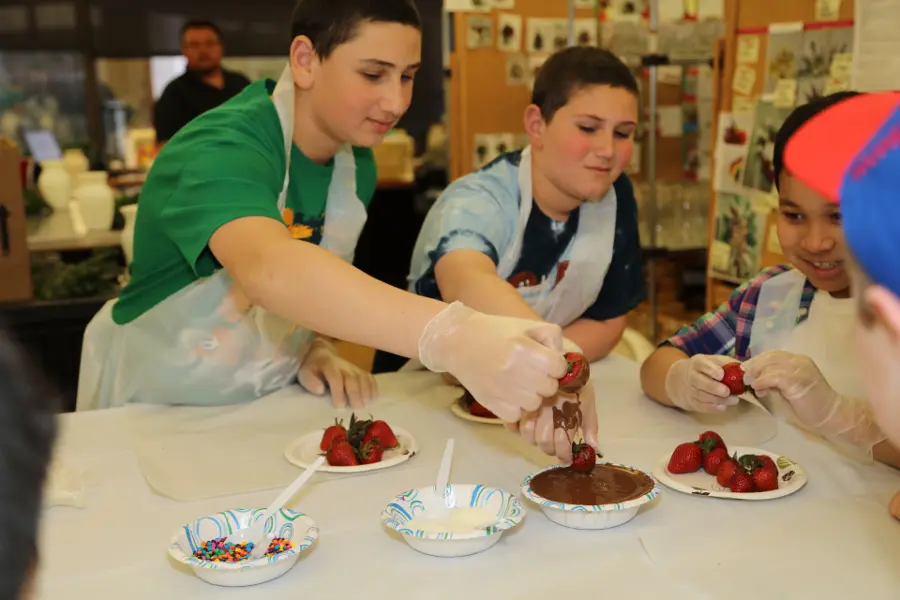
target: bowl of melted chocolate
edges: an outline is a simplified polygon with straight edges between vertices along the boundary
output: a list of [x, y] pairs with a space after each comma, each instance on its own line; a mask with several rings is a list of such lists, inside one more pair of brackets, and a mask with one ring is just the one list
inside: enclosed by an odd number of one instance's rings
[[657, 497], [661, 491], [656, 482], [646, 473], [625, 465], [603, 462], [595, 465], [592, 471], [586, 473], [577, 471], [565, 466], [555, 465], [542, 470], [526, 478], [522, 484], [523, 496], [536, 503], [550, 520], [567, 527], [579, 529], [604, 529], [624, 524], [636, 516], [641, 506]]

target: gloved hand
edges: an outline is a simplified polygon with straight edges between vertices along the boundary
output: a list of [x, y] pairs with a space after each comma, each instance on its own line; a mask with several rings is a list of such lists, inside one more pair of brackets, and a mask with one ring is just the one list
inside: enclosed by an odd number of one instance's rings
[[[581, 348], [576, 344], [567, 338], [563, 338], [563, 348], [564, 352], [581, 352]], [[442, 378], [445, 383], [452, 386], [460, 386], [459, 380], [450, 373], [446, 372], [442, 374]]]
[[[545, 454], [557, 456], [562, 463], [570, 463], [572, 459], [572, 442], [586, 442], [600, 454], [597, 436], [598, 424], [594, 386], [590, 381], [577, 395], [560, 392], [554, 397], [545, 400], [540, 411], [527, 415], [517, 424], [507, 424], [508, 429], [519, 432], [525, 440], [541, 449]], [[573, 410], [572, 404], [579, 406], [581, 413], [580, 422], [570, 422], [557, 429], [555, 420], [558, 415], [564, 421], [578, 413]]]
[[541, 407], [543, 398], [554, 396], [558, 389], [558, 379], [564, 375], [567, 367], [562, 350], [562, 329], [557, 325], [516, 318], [484, 315], [468, 308], [459, 302], [454, 302], [432, 319], [425, 328], [419, 340], [419, 358], [424, 366], [434, 372], [451, 372], [478, 401], [501, 419], [509, 423], [519, 422], [524, 412], [535, 411]]
[[744, 383], [750, 385], [759, 395], [776, 390], [789, 403], [801, 424], [826, 438], [848, 444], [870, 454], [873, 446], [886, 439], [877, 424], [866, 399], [842, 396], [829, 385], [812, 359], [807, 356], [778, 350], [765, 352], [743, 363]]
[[732, 396], [727, 386], [720, 381], [724, 378], [723, 365], [736, 361], [732, 357], [721, 355], [695, 355], [689, 358], [679, 360], [672, 364], [666, 376], [665, 389], [672, 403], [686, 411], [709, 413], [723, 412], [729, 407], [737, 404], [739, 400], [736, 396]]
[[316, 395], [324, 395], [326, 391], [330, 391], [334, 408], [345, 408], [348, 402], [351, 408], [361, 408], [377, 395], [377, 386], [374, 376], [340, 357], [337, 350], [332, 343], [320, 337], [316, 337], [297, 374], [298, 382], [309, 392]]

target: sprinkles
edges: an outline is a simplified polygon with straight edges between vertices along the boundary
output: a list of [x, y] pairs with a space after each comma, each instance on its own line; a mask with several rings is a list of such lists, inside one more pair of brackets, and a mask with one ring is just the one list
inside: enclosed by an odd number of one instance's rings
[[[234, 563], [247, 560], [254, 547], [253, 543], [241, 543], [237, 544], [224, 542], [228, 538], [222, 537], [203, 542], [197, 550], [193, 553], [193, 557], [204, 561], [224, 563]], [[278, 554], [292, 549], [293, 545], [290, 540], [283, 538], [275, 538], [270, 543], [264, 555], [268, 556]]]
[[210, 540], [202, 543], [199, 549], [192, 554], [197, 559], [206, 561], [230, 563], [239, 562], [247, 559], [254, 546], [252, 543], [248, 544], [242, 543], [238, 544], [228, 543], [224, 542], [227, 538], [223, 537]]

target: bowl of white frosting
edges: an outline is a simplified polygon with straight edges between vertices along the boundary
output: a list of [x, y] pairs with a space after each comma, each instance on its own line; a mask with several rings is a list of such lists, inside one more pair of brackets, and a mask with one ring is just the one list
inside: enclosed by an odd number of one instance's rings
[[400, 533], [410, 547], [425, 554], [438, 557], [457, 557], [471, 555], [491, 548], [499, 541], [503, 533], [517, 526], [525, 516], [523, 506], [517, 497], [502, 490], [482, 485], [460, 484], [450, 484], [442, 495], [437, 495], [434, 486], [410, 490], [396, 496], [382, 510], [382, 520], [385, 526]]

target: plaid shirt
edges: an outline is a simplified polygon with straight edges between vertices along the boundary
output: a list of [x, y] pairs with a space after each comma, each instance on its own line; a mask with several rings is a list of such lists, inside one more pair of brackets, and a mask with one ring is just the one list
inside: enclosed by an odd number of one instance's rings
[[[660, 345], [671, 345], [691, 356], [699, 354], [716, 355], [729, 355], [740, 361], [750, 358], [749, 353], [750, 336], [759, 296], [762, 285], [771, 278], [793, 268], [786, 265], [779, 265], [764, 270], [735, 290], [726, 302], [715, 310], [706, 314], [693, 324], [684, 326]], [[807, 318], [812, 300], [816, 290], [807, 279], [802, 291], [797, 322], [798, 324]]]

